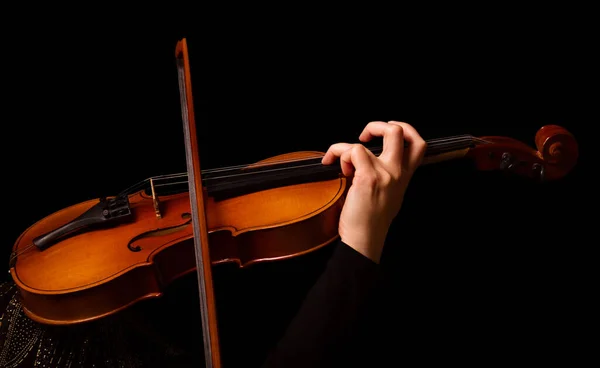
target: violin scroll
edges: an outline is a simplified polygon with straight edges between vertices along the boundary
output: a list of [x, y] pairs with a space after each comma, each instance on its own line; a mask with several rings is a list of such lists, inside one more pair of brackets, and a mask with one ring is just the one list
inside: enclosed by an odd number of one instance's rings
[[477, 138], [475, 147], [467, 154], [474, 159], [476, 166], [479, 170], [498, 170], [509, 171], [523, 176], [542, 181], [550, 181], [562, 178], [574, 168], [578, 158], [578, 143], [572, 134], [562, 127], [555, 125], [547, 125], [539, 129], [535, 136], [535, 149], [516, 139], [500, 136], [486, 136]]
[[535, 141], [540, 157], [545, 160], [548, 165], [551, 165], [556, 172], [555, 174], [556, 178], [566, 175], [576, 164], [578, 157], [578, 145], [573, 135], [565, 129], [559, 126], [553, 125], [549, 125], [541, 128], [537, 133], [535, 137]]

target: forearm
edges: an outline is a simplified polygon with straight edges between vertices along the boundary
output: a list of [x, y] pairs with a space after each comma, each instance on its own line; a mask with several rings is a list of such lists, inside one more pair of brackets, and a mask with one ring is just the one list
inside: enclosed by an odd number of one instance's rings
[[369, 305], [381, 277], [379, 265], [340, 241], [336, 244], [336, 248], [324, 271], [308, 294], [300, 309], [284, 335], [263, 366], [264, 368], [305, 366], [316, 367], [334, 362], [342, 347], [350, 346], [361, 316]]

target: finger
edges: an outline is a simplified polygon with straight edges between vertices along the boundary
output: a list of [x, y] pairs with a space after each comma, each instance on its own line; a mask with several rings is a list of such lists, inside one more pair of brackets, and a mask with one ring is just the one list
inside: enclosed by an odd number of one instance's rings
[[348, 143], [338, 143], [331, 145], [327, 151], [324, 155], [322, 159], [322, 163], [326, 165], [332, 164], [336, 159], [340, 158], [344, 151], [350, 150], [353, 145]]
[[356, 169], [367, 168], [372, 165], [371, 158], [366, 148], [359, 144], [338, 143], [331, 146], [330, 147], [322, 159], [322, 163], [326, 165], [333, 163], [338, 157], [340, 160], [340, 164], [342, 172], [345, 176], [352, 176]]
[[[344, 175], [351, 176], [356, 171], [366, 173], [374, 170], [374, 164], [373, 160], [376, 159], [370, 151], [360, 144], [354, 144], [351, 149], [344, 152], [340, 158], [340, 161], [343, 163], [342, 168]], [[347, 164], [346, 168], [347, 172], [344, 169], [344, 164]], [[349, 172], [348, 168], [353, 169]]]
[[370, 125], [376, 125], [387, 124], [386, 122], [380, 121], [372, 121], [367, 124], [359, 136], [359, 140], [362, 142], [367, 142], [369, 141], [376, 136], [383, 136], [381, 135], [377, 135], [371, 134], [368, 130], [367, 132], [367, 127]]
[[367, 141], [376, 136], [383, 137], [383, 150], [380, 156], [380, 158], [387, 162], [401, 163], [404, 149], [404, 135], [402, 126], [395, 124], [389, 124], [384, 122], [377, 121], [367, 124], [359, 138], [362, 141]]
[[354, 172], [354, 167], [352, 166], [350, 157], [347, 155], [344, 157], [345, 152], [350, 152], [352, 148], [353, 144], [343, 143], [338, 143], [330, 146], [330, 147], [323, 157], [321, 162], [325, 165], [329, 165], [335, 162], [339, 157], [342, 173], [346, 176], [351, 176]]
[[391, 121], [388, 123], [402, 127], [404, 135], [404, 140], [408, 143], [404, 155], [404, 160], [408, 165], [407, 169], [413, 172], [422, 162], [427, 148], [427, 144], [414, 127], [404, 122]]

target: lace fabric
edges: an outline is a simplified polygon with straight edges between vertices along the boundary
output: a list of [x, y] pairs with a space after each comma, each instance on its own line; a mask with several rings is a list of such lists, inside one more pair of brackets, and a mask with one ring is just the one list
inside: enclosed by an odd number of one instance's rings
[[142, 317], [135, 318], [136, 313], [122, 313], [93, 322], [74, 326], [50, 326], [37, 323], [26, 316], [20, 303], [18, 290], [13, 282], [0, 283], [0, 309], [2, 314], [0, 318], [0, 367], [6, 368], [49, 367], [55, 368], [78, 367], [132, 368], [143, 367], [172, 367], [203, 366], [196, 360], [203, 357], [193, 357], [174, 342], [167, 340], [157, 325], [150, 323]]

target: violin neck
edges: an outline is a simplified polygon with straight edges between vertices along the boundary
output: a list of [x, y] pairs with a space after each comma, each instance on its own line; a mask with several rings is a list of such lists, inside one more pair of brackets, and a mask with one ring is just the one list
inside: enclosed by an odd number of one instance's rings
[[470, 149], [475, 146], [475, 138], [470, 135], [461, 135], [452, 137], [427, 140], [427, 147], [422, 164], [424, 165], [457, 159], [464, 157]]

